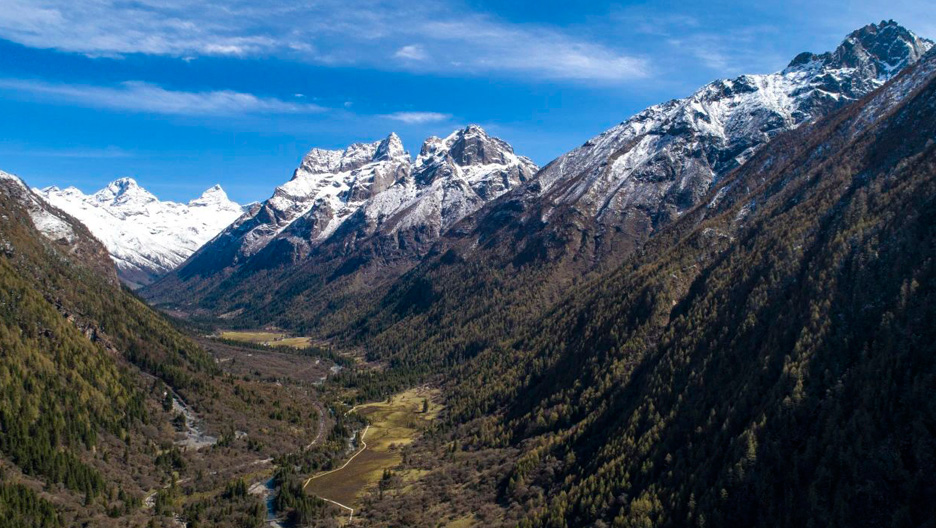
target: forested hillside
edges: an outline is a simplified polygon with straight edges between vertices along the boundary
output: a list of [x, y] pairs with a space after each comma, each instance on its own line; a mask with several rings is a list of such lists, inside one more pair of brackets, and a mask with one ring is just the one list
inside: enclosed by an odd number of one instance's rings
[[[481, 347], [388, 347], [379, 351], [399, 366], [456, 363], [451, 384], [452, 439], [465, 452], [519, 453], [507, 473], [492, 471], [482, 478], [501, 478], [494, 491], [499, 504], [522, 517], [521, 526], [930, 526], [936, 518], [936, 488], [931, 477], [936, 468], [936, 347], [936, 267], [936, 56], [932, 55], [868, 97], [814, 124], [780, 136], [740, 169], [728, 175], [704, 201], [650, 241], [620, 267], [577, 287], [544, 318], [515, 329], [518, 339], [485, 342], [486, 328], [445, 338]], [[470, 288], [453, 280], [451, 288]]]
[[[0, 368], [0, 450], [7, 479], [20, 471], [28, 482], [42, 482], [66, 491], [57, 497], [76, 504], [50, 516], [47, 502], [34, 496], [33, 487], [10, 484], [4, 488], [2, 507], [14, 517], [38, 523], [68, 524], [75, 515], [95, 515], [96, 508], [133, 508], [133, 499], [122, 490], [133, 472], [153, 472], [140, 457], [144, 429], [153, 419], [169, 421], [152, 401], [147, 402], [149, 384], [133, 372], [138, 366], [180, 390], [197, 390], [196, 375], [208, 374], [215, 368], [211, 359], [136, 298], [120, 290], [105, 251], [81, 224], [51, 207], [48, 213], [68, 225], [58, 240], [50, 240], [33, 227], [39, 217], [27, 210], [32, 193], [15, 178], [0, 178], [0, 286], [0, 347], [4, 356]], [[125, 455], [115, 461], [97, 453], [103, 442], [113, 448], [123, 442]], [[159, 441], [160, 434], [150, 431], [151, 440]]]
[[[301, 493], [303, 475], [331, 466], [346, 453], [350, 439], [363, 427], [358, 416], [337, 416], [345, 398], [372, 397], [367, 376], [357, 379], [353, 362], [298, 337], [304, 348], [248, 344], [196, 335], [186, 324], [187, 336], [176, 325], [119, 285], [113, 264], [103, 246], [75, 219], [38, 198], [19, 178], [0, 171], [0, 467], [0, 526], [128, 526], [257, 527], [271, 514], [284, 519], [331, 518], [330, 505]], [[344, 370], [342, 382], [323, 386], [325, 380]]]

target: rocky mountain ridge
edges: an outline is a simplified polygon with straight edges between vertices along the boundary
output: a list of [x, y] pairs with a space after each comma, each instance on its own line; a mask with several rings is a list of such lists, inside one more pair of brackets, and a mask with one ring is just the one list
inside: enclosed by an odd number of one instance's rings
[[[547, 165], [531, 180], [504, 194], [461, 222], [441, 237], [424, 260], [399, 280], [346, 310], [311, 309], [304, 318], [293, 315], [298, 309], [270, 317], [356, 342], [364, 340], [376, 350], [443, 350], [455, 355], [472, 354], [487, 343], [509, 338], [514, 328], [540, 317], [575, 284], [621, 265], [657, 234], [695, 208], [707, 205], [708, 196], [725, 176], [745, 166], [764, 146], [802, 126], [813, 126], [830, 113], [863, 100], [883, 85], [879, 66], [855, 68], [852, 63], [794, 60], [791, 66], [775, 74], [746, 76], [707, 84], [690, 97], [653, 106]], [[934, 55], [931, 43], [887, 22], [854, 31], [832, 56], [871, 56], [866, 53], [846, 53], [841, 51], [869, 38], [893, 39], [870, 47], [874, 49], [908, 49], [905, 65], [881, 93], [890, 94], [911, 93], [932, 60], [904, 75], [900, 73]], [[714, 197], [712, 206], [746, 192], [744, 188], [724, 189]], [[468, 338], [477, 326], [489, 329], [484, 339]], [[472, 317], [464, 317], [456, 307], [471, 306]]]
[[[343, 150], [311, 149], [288, 182], [278, 187], [269, 199], [256, 205], [195, 254], [173, 274], [144, 292], [151, 298], [165, 301], [164, 292], [171, 292], [187, 282], [186, 291], [209, 291], [220, 281], [245, 287], [257, 273], [273, 269], [278, 273], [322, 277], [338, 271], [342, 276], [373, 265], [382, 271], [382, 280], [388, 280], [423, 256], [437, 239], [457, 222], [533, 176], [539, 168], [527, 158], [516, 155], [509, 144], [486, 133], [480, 126], [470, 125], [443, 138], [429, 137], [413, 160], [395, 133], [378, 142], [354, 144]], [[287, 279], [279, 274], [275, 285], [281, 286]]]
[[652, 106], [547, 165], [535, 180], [513, 194], [529, 210], [523, 221], [563, 225], [571, 216], [596, 222], [594, 237], [621, 230], [628, 238], [643, 239], [661, 225], [670, 222], [696, 203], [721, 176], [740, 166], [776, 135], [814, 120], [847, 103], [862, 98], [929, 51], [934, 43], [919, 37], [890, 20], [853, 31], [835, 51], [821, 54], [801, 53], [782, 71], [764, 75], [748, 75], [712, 82], [688, 97]]
[[[256, 313], [255, 324], [273, 320], [303, 325], [310, 319], [320, 328], [331, 328], [317, 318], [336, 311], [340, 294], [328, 289], [331, 282], [378, 263], [386, 268], [389, 260], [410, 256], [406, 266], [377, 278], [387, 281], [419, 265], [400, 282], [364, 303], [369, 287], [355, 282], [354, 292], [366, 294], [350, 304], [384, 306], [387, 325], [393, 325], [400, 314], [411, 313], [413, 301], [450, 306], [464, 295], [489, 295], [493, 293], [450, 292], [451, 278], [473, 276], [480, 285], [502, 272], [506, 275], [500, 289], [536, 290], [544, 306], [577, 277], [594, 270], [615, 266], [661, 229], [698, 204], [722, 177], [743, 165], [775, 137], [811, 122], [866, 96], [930, 51], [933, 44], [889, 20], [852, 31], [837, 49], [823, 54], [800, 54], [782, 71], [714, 81], [687, 97], [652, 106], [552, 162], [531, 177], [516, 177], [520, 181], [480, 206], [463, 207], [466, 197], [480, 196], [464, 176], [436, 184], [434, 174], [452, 172], [464, 159], [496, 160], [494, 142], [485, 142], [485, 148], [463, 148], [456, 138], [427, 141], [409, 172], [346, 219], [329, 240], [311, 244], [318, 222], [295, 222], [245, 266], [232, 267], [210, 256], [209, 245], [179, 271], [179, 280], [149, 298], [162, 302], [216, 277], [206, 288], [206, 309], [222, 313], [236, 306]], [[360, 317], [361, 326], [380, 319], [366, 309], [355, 315], [337, 314], [335, 331], [342, 331], [347, 318]], [[271, 280], [259, 296], [247, 286], [258, 274]], [[443, 164], [434, 170], [434, 149], [446, 144]], [[318, 300], [326, 290], [332, 299], [327, 308]], [[460, 219], [444, 229], [446, 217]], [[269, 272], [293, 266], [291, 273]], [[466, 137], [473, 135], [470, 127], [460, 132]], [[417, 189], [424, 194], [413, 202]], [[401, 234], [396, 226], [408, 227]]]

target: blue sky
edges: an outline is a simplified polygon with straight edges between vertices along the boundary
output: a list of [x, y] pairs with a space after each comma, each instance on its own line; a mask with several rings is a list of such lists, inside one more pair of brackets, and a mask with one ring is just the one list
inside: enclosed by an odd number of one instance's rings
[[478, 123], [542, 165], [650, 104], [687, 95], [700, 85], [720, 77], [780, 70], [797, 52], [832, 50], [850, 30], [891, 17], [922, 36], [936, 37], [936, 13], [930, 1], [848, 2], [705, 2], [431, 1], [343, 1], [0, 0], [0, 169], [18, 174], [33, 185], [73, 185], [90, 192], [118, 177], [131, 176], [162, 198], [186, 201], [219, 182], [233, 199], [243, 202], [265, 199], [275, 186], [287, 180], [304, 152], [312, 147], [341, 148], [355, 141], [373, 141], [397, 131], [412, 154], [429, 135], [444, 135], [468, 123]]

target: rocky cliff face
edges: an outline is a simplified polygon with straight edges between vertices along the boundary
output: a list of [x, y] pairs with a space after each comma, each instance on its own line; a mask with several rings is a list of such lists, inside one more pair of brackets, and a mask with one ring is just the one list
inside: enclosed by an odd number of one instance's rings
[[[535, 174], [537, 168], [529, 159], [516, 155], [507, 143], [488, 135], [480, 126], [472, 125], [441, 139], [433, 137], [426, 140], [413, 164], [409, 175], [366, 204], [349, 224], [347, 231], [354, 231], [354, 237], [345, 239], [346, 244], [357, 244], [377, 234], [383, 242], [393, 241], [393, 251], [400, 254], [423, 254], [446, 231], [466, 216], [480, 209], [483, 205], [528, 180]], [[391, 250], [385, 242], [384, 251]]]
[[[392, 134], [382, 141], [366, 144], [353, 144], [343, 151], [312, 149], [303, 159], [290, 181], [275, 190], [272, 197], [242, 217], [221, 235], [224, 244], [237, 246], [230, 265], [241, 262], [257, 253], [278, 237], [288, 239], [299, 245], [315, 244], [327, 238], [350, 216], [374, 196], [382, 192], [399, 180], [409, 175], [410, 161], [398, 136]], [[214, 250], [210, 245], [205, 252]]]

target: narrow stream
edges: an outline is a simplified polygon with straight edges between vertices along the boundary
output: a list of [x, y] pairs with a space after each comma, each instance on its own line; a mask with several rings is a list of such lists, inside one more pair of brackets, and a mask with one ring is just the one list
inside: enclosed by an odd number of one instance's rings
[[278, 518], [278, 513], [275, 504], [275, 484], [274, 477], [270, 477], [269, 479], [256, 483], [249, 488], [249, 493], [261, 497], [266, 506], [267, 513], [265, 522], [268, 527], [275, 528], [284, 528], [281, 522]]
[[265, 500], [267, 511], [267, 521], [270, 526], [281, 526], [277, 519], [277, 513], [275, 505], [275, 479], [272, 477], [264, 483], [265, 491]]

